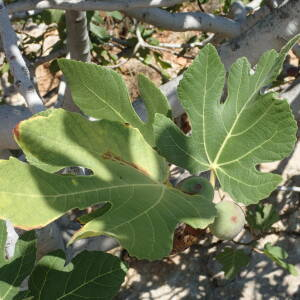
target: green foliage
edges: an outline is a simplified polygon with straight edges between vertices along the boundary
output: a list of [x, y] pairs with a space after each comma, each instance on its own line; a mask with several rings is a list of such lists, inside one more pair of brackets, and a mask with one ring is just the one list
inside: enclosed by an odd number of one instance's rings
[[102, 40], [105, 41], [109, 40], [110, 36], [106, 29], [102, 26], [96, 25], [94, 23], [90, 23], [90, 31], [96, 36]]
[[[98, 208], [94, 212], [79, 218], [84, 225], [71, 239], [71, 243], [77, 239], [105, 234], [116, 238], [129, 254], [138, 258], [154, 260], [167, 256], [172, 249], [174, 228], [181, 222], [196, 228], [210, 227], [213, 233], [223, 239], [230, 239], [240, 231], [244, 224], [244, 215], [235, 203], [225, 204], [218, 204], [218, 214], [212, 201], [213, 189], [206, 179], [198, 177], [189, 178], [173, 188], [168, 181], [168, 162], [156, 152], [156, 148], [171, 162], [183, 167], [194, 173], [210, 170], [218, 179], [223, 189], [231, 195], [235, 201], [252, 204], [269, 195], [281, 179], [278, 175], [259, 172], [256, 167], [259, 163], [282, 159], [290, 153], [295, 141], [296, 125], [286, 101], [276, 99], [276, 95], [271, 93], [262, 94], [262, 89], [271, 83], [279, 73], [286, 54], [299, 37], [297, 36], [279, 53], [272, 50], [263, 55], [253, 73], [246, 58], [239, 59], [230, 69], [227, 82], [227, 100], [221, 101], [225, 83], [226, 73], [214, 47], [210, 45], [205, 47], [185, 74], [178, 89], [179, 98], [189, 117], [192, 128], [192, 136], [185, 136], [170, 119], [171, 114], [167, 99], [155, 85], [142, 74], [139, 78], [139, 89], [147, 110], [147, 122], [142, 121], [133, 109], [126, 86], [120, 75], [115, 72], [96, 65], [62, 59], [58, 62], [67, 79], [74, 100], [83, 113], [99, 120], [91, 121], [79, 114], [67, 112], [61, 109], [45, 111], [19, 123], [13, 132], [29, 163], [23, 163], [13, 158], [7, 161], [0, 161], [0, 218], [11, 220], [14, 225], [29, 230], [45, 226], [74, 208], [83, 209], [95, 204]], [[36, 299], [111, 299], [118, 289], [124, 277], [126, 269], [119, 259], [103, 253], [81, 253], [65, 268], [61, 251], [47, 255], [34, 267], [35, 240], [29, 232], [18, 243], [15, 257], [10, 261], [0, 259], [0, 286], [17, 299], [32, 297]], [[226, 248], [217, 258], [224, 268], [226, 278], [233, 278], [249, 261], [249, 257], [243, 251]], [[252, 229], [266, 231], [278, 219], [272, 207], [267, 205], [253, 212], [249, 212], [247, 218]], [[287, 254], [283, 249], [266, 244], [263, 253], [291, 273], [296, 275], [296, 269], [285, 261]], [[72, 166], [81, 166], [93, 171], [91, 176], [62, 175], [57, 171]], [[17, 289], [24, 277], [30, 274], [29, 292], [18, 293]], [[6, 238], [2, 221], [0, 228], [2, 249]], [[227, 231], [229, 224], [237, 221], [240, 228]], [[143, 30], [144, 38], [151, 38], [152, 31]], [[94, 35], [103, 40], [102, 33], [94, 30]], [[168, 69], [168, 65], [161, 61], [161, 67]], [[82, 274], [83, 267], [87, 269], [84, 278]], [[38, 212], [32, 215], [32, 209]], [[121, 16], [110, 16], [117, 19]]]
[[42, 22], [48, 25], [54, 24], [58, 24], [63, 21], [62, 20], [64, 17], [65, 12], [62, 10], [53, 9], [49, 9], [47, 10], [43, 10], [41, 13], [34, 16], [33, 17], [33, 21], [37, 23], [42, 23]]
[[260, 59], [252, 75], [250, 65], [246, 58], [240, 58], [232, 66], [229, 72], [227, 87], [228, 95], [224, 103], [220, 100], [224, 87], [226, 73], [215, 48], [211, 45], [207, 45], [186, 72], [178, 87], [178, 95], [181, 103], [188, 115], [192, 128], [192, 136], [186, 136], [178, 129], [172, 121], [157, 113], [154, 125], [157, 146], [161, 154], [174, 164], [185, 168], [194, 173], [210, 170], [215, 173], [224, 191], [228, 192], [235, 201], [241, 202], [247, 205], [255, 203], [269, 195], [281, 181], [281, 176], [259, 172], [256, 167], [259, 163], [279, 160], [287, 156], [293, 149], [297, 127], [287, 102], [283, 100], [278, 100], [274, 93], [261, 94], [261, 90], [275, 79], [279, 73], [288, 50], [295, 44], [299, 37], [298, 35], [286, 45], [279, 54], [273, 50], [266, 52]]
[[[0, 249], [1, 253], [0, 260], [0, 295], [2, 300], [34, 299], [48, 300], [59, 299], [97, 299], [105, 300], [112, 299], [119, 289], [123, 281], [126, 274], [127, 268], [118, 258], [106, 253], [98, 252], [81, 252], [69, 265], [65, 266], [65, 259], [62, 251], [56, 251], [45, 256], [35, 264], [36, 244], [34, 233], [31, 231], [21, 236], [17, 243], [14, 256], [11, 260], [4, 259], [4, 249], [6, 238], [6, 227], [4, 221], [0, 221]], [[30, 275], [29, 282], [27, 291], [19, 292], [20, 286], [24, 279]]]
[[269, 230], [275, 222], [276, 223], [279, 219], [279, 217], [277, 212], [274, 206], [270, 204], [259, 204], [254, 206], [247, 210], [247, 214], [246, 218], [248, 223], [251, 228], [252, 229], [261, 232], [265, 232]]
[[107, 31], [104, 25], [102, 24], [104, 23], [102, 18], [99, 14], [99, 12], [95, 12], [97, 13], [94, 13], [90, 20], [89, 25], [89, 29], [92, 34], [96, 37], [98, 42], [102, 43], [109, 40], [111, 37], [109, 33]]
[[273, 246], [269, 243], [266, 243], [264, 247], [264, 254], [267, 256], [279, 266], [285, 269], [290, 273], [295, 276], [299, 275], [298, 274], [298, 272], [296, 269], [293, 265], [286, 262], [285, 261], [288, 257], [288, 255], [286, 251], [280, 247], [278, 246]]
[[223, 265], [223, 270], [225, 273], [225, 278], [228, 279], [233, 279], [241, 270], [242, 269], [247, 266], [250, 260], [250, 257], [242, 250], [238, 250], [227, 247], [221, 252], [221, 253], [216, 256], [217, 261], [221, 264]]
[[123, 16], [119, 11], [113, 11], [109, 12], [106, 12], [106, 15], [112, 17], [117, 20], [120, 21], [122, 21], [124, 17]]
[[[17, 140], [32, 165], [22, 163], [14, 159], [1, 162], [0, 174], [2, 190], [0, 197], [0, 205], [1, 217], [9, 219], [17, 226], [28, 229], [44, 226], [75, 207], [82, 209], [91, 205], [107, 201], [113, 205], [105, 214], [92, 220], [76, 233], [73, 239], [104, 234], [110, 235], [118, 239], [123, 247], [127, 249], [131, 255], [141, 258], [158, 259], [168, 255], [172, 247], [173, 232], [178, 222], [184, 222], [194, 227], [203, 228], [212, 222], [215, 212], [214, 206], [211, 201], [212, 197], [211, 187], [205, 190], [206, 192], [196, 196], [187, 195], [165, 184], [167, 177], [167, 163], [146, 142], [138, 130], [120, 123], [106, 120], [92, 122], [78, 114], [57, 109], [48, 111], [20, 123], [16, 131]], [[94, 171], [92, 176], [64, 176], [50, 173], [40, 170], [54, 171], [68, 166], [83, 166]], [[40, 213], [32, 215], [28, 207], [32, 207]], [[44, 133], [40, 136], [40, 128], [44, 128]], [[12, 183], [18, 181], [18, 185]]]
[[29, 288], [35, 299], [47, 300], [60, 299], [92, 299], [107, 300], [112, 299], [118, 291], [123, 281], [127, 271], [127, 267], [118, 258], [106, 253], [100, 252], [82, 252], [73, 259], [71, 263], [64, 267], [65, 259], [62, 251], [56, 251], [43, 257], [34, 268], [29, 280]]
[[15, 299], [14, 297], [19, 293], [19, 289], [20, 285], [25, 278], [30, 274], [34, 266], [35, 260], [35, 252], [36, 252], [34, 236], [33, 232], [29, 232], [24, 234], [19, 240], [16, 246], [15, 250], [14, 257], [10, 259], [5, 259], [5, 245], [7, 237], [6, 229], [6, 225], [4, 221], [0, 220], [0, 287], [0, 296], [2, 300], [8, 300]]
[[86, 115], [99, 119], [104, 118], [108, 120], [131, 124], [134, 127], [138, 128], [148, 142], [153, 145], [154, 141], [153, 130], [154, 114], [159, 113], [166, 115], [170, 115], [170, 111], [169, 104], [166, 98], [158, 88], [149, 80], [144, 76], [139, 76], [139, 89], [148, 111], [148, 122], [143, 122], [135, 112], [132, 106], [127, 88], [121, 76], [115, 71], [92, 64], [88, 64], [71, 60], [61, 59], [59, 64], [66, 78], [71, 90], [74, 101]]

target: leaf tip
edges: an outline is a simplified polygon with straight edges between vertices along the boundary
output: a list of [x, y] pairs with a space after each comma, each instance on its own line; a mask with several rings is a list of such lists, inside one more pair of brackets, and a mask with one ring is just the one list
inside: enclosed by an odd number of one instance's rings
[[19, 129], [21, 122], [20, 122], [13, 128], [12, 132], [13, 130], [13, 135], [14, 135], [17, 141], [19, 141], [20, 137], [20, 127]]

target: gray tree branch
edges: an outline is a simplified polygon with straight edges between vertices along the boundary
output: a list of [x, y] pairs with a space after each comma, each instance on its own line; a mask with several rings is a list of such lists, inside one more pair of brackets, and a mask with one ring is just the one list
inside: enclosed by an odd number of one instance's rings
[[95, 10], [111, 11], [118, 10], [125, 10], [135, 8], [162, 7], [167, 7], [182, 3], [190, 0], [124, 0], [110, 0], [106, 1], [96, 0], [21, 0], [10, 4], [8, 6], [9, 13], [19, 12], [38, 9], [49, 9], [76, 10], [80, 11]]
[[125, 14], [135, 18], [146, 23], [151, 24], [160, 28], [168, 30], [181, 32], [182, 31], [203, 31], [208, 32], [219, 33], [224, 35], [228, 37], [234, 37], [240, 35], [241, 29], [239, 22], [233, 20], [228, 18], [207, 13], [197, 12], [191, 12], [171, 13], [165, 10], [158, 8], [145, 8], [143, 9], [133, 9], [124, 11]]
[[129, 16], [133, 17], [139, 20], [156, 26], [165, 29], [175, 31], [188, 31], [192, 30], [199, 31], [215, 32], [230, 37], [238, 36], [240, 33], [240, 23], [228, 18], [207, 13], [197, 12], [171, 13], [156, 7], [170, 6], [175, 4], [184, 2], [184, 0], [179, 1], [171, 0], [156, 0], [148, 1], [144, 0], [110, 1], [80, 0], [68, 1], [64, 0], [45, 0], [41, 1], [33, 0], [26, 0], [10, 4], [8, 7], [10, 13], [18, 12], [26, 10], [54, 8], [54, 9], [75, 10], [81, 11], [94, 10], [106, 10], [104, 11], [116, 10], [123, 11]]
[[25, 99], [31, 112], [36, 113], [44, 110], [44, 106], [42, 100], [38, 95], [32, 82], [30, 77], [30, 73], [27, 67], [24, 59], [18, 47], [17, 42], [17, 37], [15, 32], [12, 27], [11, 23], [9, 19], [7, 10], [4, 5], [3, 0], [0, 0], [0, 34], [2, 41], [4, 51], [12, 73], [14, 77], [14, 83], [18, 91]]
[[[67, 45], [69, 53], [69, 57], [72, 59], [85, 62], [89, 62], [91, 60], [90, 49], [90, 42], [87, 25], [86, 12], [76, 11], [70, 10], [72, 11], [66, 11], [66, 18], [67, 40]], [[77, 106], [73, 102], [70, 90], [66, 86], [63, 92], [62, 90], [59, 100], [62, 102], [62, 107], [67, 110], [75, 112], [79, 112], [80, 111]], [[61, 82], [60, 91], [64, 85], [65, 87], [65, 82]]]
[[13, 128], [17, 125], [16, 124], [25, 119], [29, 118], [32, 114], [29, 109], [24, 107], [20, 106], [0, 105], [0, 150], [7, 149], [17, 149], [18, 147], [13, 137], [12, 132]]

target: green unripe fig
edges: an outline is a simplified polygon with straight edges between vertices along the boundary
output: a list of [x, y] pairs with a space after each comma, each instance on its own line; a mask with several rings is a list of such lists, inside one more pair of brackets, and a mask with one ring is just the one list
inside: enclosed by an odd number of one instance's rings
[[213, 235], [217, 237], [222, 240], [230, 240], [234, 238], [243, 229], [245, 222], [245, 216], [242, 210], [238, 205], [233, 202], [227, 201], [222, 201], [216, 205], [217, 215], [214, 221], [209, 227]]
[[190, 176], [178, 183], [176, 187], [182, 191], [183, 192], [192, 195], [200, 194], [205, 195], [207, 195], [207, 197], [213, 197], [213, 189], [211, 185], [207, 179], [203, 177], [197, 176]]

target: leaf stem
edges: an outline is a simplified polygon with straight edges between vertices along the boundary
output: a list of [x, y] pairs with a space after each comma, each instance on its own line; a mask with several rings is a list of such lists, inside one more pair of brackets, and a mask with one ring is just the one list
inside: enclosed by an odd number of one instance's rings
[[214, 170], [211, 170], [210, 173], [210, 182], [213, 187], [214, 188], [215, 188], [215, 184], [216, 178]]
[[257, 248], [253, 247], [252, 250], [260, 254], [264, 254], [265, 253], [261, 250]]

